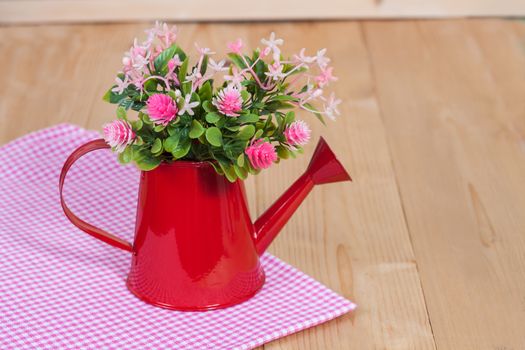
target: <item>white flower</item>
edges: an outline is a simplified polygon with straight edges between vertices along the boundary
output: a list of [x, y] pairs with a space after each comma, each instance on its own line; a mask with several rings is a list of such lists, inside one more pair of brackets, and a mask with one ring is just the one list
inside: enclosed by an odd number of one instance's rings
[[194, 68], [191, 74], [187, 75], [186, 78], [185, 82], [190, 82], [194, 83], [198, 82], [202, 79], [202, 75], [198, 70], [197, 68]]
[[148, 34], [147, 43], [152, 43], [156, 37], [161, 41], [163, 49], [172, 45], [176, 40], [177, 34], [177, 30], [176, 26], [168, 27], [167, 23], [156, 21], [154, 27], [145, 31]]
[[148, 38], [147, 40], [151, 42], [152, 41], [153, 41], [155, 37], [161, 30], [162, 24], [157, 20], [155, 23], [154, 27], [150, 28], [144, 31], [148, 34]]
[[283, 39], [277, 39], [275, 38], [275, 34], [276, 33], [272, 32], [269, 39], [262, 39], [261, 42], [273, 51], [273, 57], [276, 62], [280, 59], [280, 50], [279, 45], [283, 45], [284, 41]]
[[325, 112], [326, 116], [335, 121], [336, 117], [337, 116], [341, 115], [337, 107], [342, 101], [341, 100], [336, 98], [334, 93], [332, 93], [327, 101], [327, 105], [325, 105]]
[[202, 55], [211, 55], [216, 53], [214, 52], [212, 52], [210, 48], [202, 48], [195, 42], [194, 44], [198, 52]]
[[244, 81], [244, 76], [240, 73], [238, 72], [236, 68], [234, 68], [233, 71], [233, 75], [224, 75], [224, 79], [225, 81], [229, 81], [229, 84], [239, 88], [241, 87], [241, 82]]
[[183, 105], [178, 112], [178, 115], [184, 115], [182, 114], [187, 113], [191, 116], [193, 116], [194, 115], [193, 108], [197, 107], [199, 104], [200, 103], [196, 101], [194, 102], [190, 102], [191, 98], [191, 94], [187, 94], [184, 99], [184, 101]]
[[308, 64], [313, 63], [316, 59], [316, 57], [314, 56], [307, 56], [303, 53], [305, 53], [305, 48], [302, 48], [299, 54], [300, 55], [294, 55], [294, 60], [298, 63]]
[[117, 86], [110, 90], [118, 94], [122, 94], [124, 89], [128, 86], [128, 78], [126, 75], [122, 81], [118, 76], [115, 80]]
[[330, 61], [330, 59], [329, 58], [325, 56], [327, 50], [326, 51], [326, 48], [323, 49], [318, 51], [315, 58], [317, 62], [317, 63], [321, 69], [325, 69]]
[[224, 59], [218, 62], [215, 61], [211, 58], [210, 57], [208, 65], [212, 70], [216, 72], [227, 71], [228, 69], [228, 67], [224, 67], [226, 61]]
[[278, 62], [276, 62], [273, 64], [268, 66], [269, 72], [265, 72], [265, 76], [266, 75], [275, 81], [285, 77], [287, 75], [283, 73], [283, 68], [285, 67]]

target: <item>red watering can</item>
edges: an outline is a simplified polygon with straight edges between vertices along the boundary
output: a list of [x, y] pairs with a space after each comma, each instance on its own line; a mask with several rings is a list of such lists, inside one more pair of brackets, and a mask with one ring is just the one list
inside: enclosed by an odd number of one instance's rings
[[195, 311], [222, 308], [242, 302], [253, 296], [263, 286], [265, 277], [259, 258], [313, 187], [318, 184], [352, 180], [323, 139], [321, 138], [306, 172], [254, 223], [250, 219], [243, 182], [239, 180], [231, 184], [224, 176], [218, 175], [208, 162], [177, 161], [163, 164], [153, 170], [141, 172], [134, 244], [129, 243], [82, 220], [73, 214], [66, 204], [62, 194], [66, 174], [75, 161], [89, 152], [110, 147], [103, 139], [94, 140], [79, 147], [67, 159], [62, 169], [59, 185], [62, 207], [66, 216], [76, 226], [85, 232], [113, 246], [132, 253], [131, 269], [127, 281], [128, 290], [144, 301], [162, 307], [179, 310]]

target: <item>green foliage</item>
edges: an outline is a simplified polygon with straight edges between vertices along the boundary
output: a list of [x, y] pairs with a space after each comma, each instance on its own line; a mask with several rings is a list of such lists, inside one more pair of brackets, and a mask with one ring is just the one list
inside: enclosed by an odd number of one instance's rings
[[205, 132], [205, 128], [202, 125], [198, 120], [193, 120], [192, 123], [191, 128], [189, 133], [189, 137], [193, 139], [195, 139], [199, 137]]
[[222, 134], [219, 128], [215, 127], [211, 127], [206, 130], [206, 139], [212, 146], [219, 147], [222, 145]]
[[[173, 44], [158, 55], [153, 61], [149, 75], [144, 76], [143, 87], [137, 87], [129, 83], [120, 94], [112, 90], [117, 86], [112, 86], [104, 95], [103, 100], [117, 105], [116, 114], [117, 118], [128, 122], [136, 136], [132, 144], [128, 145], [117, 157], [122, 164], [134, 162], [140, 170], [147, 171], [152, 170], [162, 163], [180, 160], [205, 161], [209, 162], [219, 174], [224, 175], [229, 181], [244, 180], [250, 174], [258, 174], [261, 170], [253, 168], [245, 150], [257, 140], [263, 139], [274, 146], [279, 160], [293, 158], [304, 150], [300, 147], [288, 144], [284, 132], [288, 126], [296, 120], [295, 112], [287, 109], [296, 108], [300, 103], [297, 93], [305, 92], [306, 87], [299, 91], [288, 90], [288, 83], [283, 80], [274, 84], [265, 74], [269, 71], [267, 62], [258, 58], [259, 53], [256, 49], [251, 57], [232, 53], [228, 54], [231, 64], [228, 74], [232, 75], [234, 68], [238, 71], [247, 69], [247, 63], [254, 72], [245, 74], [246, 79], [241, 84], [242, 109], [237, 116], [227, 116], [221, 113], [212, 101], [227, 83], [214, 88], [214, 79], [207, 78], [202, 82], [189, 80], [188, 75], [198, 70], [202, 76], [208, 75], [208, 55], [203, 55], [200, 64], [190, 63], [190, 59], [178, 45]], [[150, 96], [158, 93], [167, 94], [176, 105], [180, 115], [176, 115], [167, 125], [157, 124], [148, 115], [146, 103]], [[177, 54], [182, 63], [174, 71], [175, 78], [168, 79], [168, 64]], [[290, 64], [285, 64], [283, 70], [291, 75], [301, 73], [304, 69], [296, 69]], [[306, 102], [305, 107], [324, 123], [322, 115], [313, 105]], [[188, 111], [183, 100], [190, 94], [192, 103], [198, 103]], [[261, 86], [257, 80], [264, 82], [271, 87]], [[124, 75], [119, 73], [119, 78], [123, 81]]]

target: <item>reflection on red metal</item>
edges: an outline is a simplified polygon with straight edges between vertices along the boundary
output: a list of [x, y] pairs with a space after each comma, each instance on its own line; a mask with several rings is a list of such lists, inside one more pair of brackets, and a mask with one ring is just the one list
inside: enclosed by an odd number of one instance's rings
[[62, 206], [65, 214], [73, 224], [85, 232], [113, 246], [132, 252], [132, 264], [127, 283], [129, 289], [139, 298], [154, 305], [172, 309], [194, 311], [221, 308], [239, 303], [253, 296], [264, 285], [264, 274], [259, 258], [313, 187], [318, 184], [350, 180], [349, 176], [323, 139], [319, 143], [307, 171], [252, 225], [247, 205], [243, 181], [231, 183], [223, 176], [217, 174], [208, 162], [179, 161], [162, 164], [154, 170], [141, 173], [139, 190], [135, 236], [133, 245], [76, 217], [65, 204], [62, 194], [65, 177], [72, 164], [83, 155], [97, 149], [109, 148], [104, 140], [100, 139], [83, 144], [69, 156], [62, 169], [59, 186]]

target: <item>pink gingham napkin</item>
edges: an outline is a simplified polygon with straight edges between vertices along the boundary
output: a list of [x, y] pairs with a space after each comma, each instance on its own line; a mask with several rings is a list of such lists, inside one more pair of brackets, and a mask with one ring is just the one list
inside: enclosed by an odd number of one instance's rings
[[[267, 275], [267, 282], [261, 291], [249, 301], [226, 309], [206, 312], [179, 312], [153, 307], [134, 297], [125, 287], [125, 278], [130, 262], [130, 254], [101, 243], [75, 228], [61, 212], [58, 194], [58, 176], [64, 160], [77, 146], [100, 135], [72, 125], [60, 125], [21, 137], [0, 149], [0, 349], [7, 349], [142, 349], [146, 348], [201, 349], [249, 349], [278, 338], [327, 321], [354, 309], [356, 305], [268, 253], [262, 259]], [[133, 234], [138, 173], [133, 166], [120, 166], [110, 151], [98, 151], [85, 156], [71, 169], [66, 182], [66, 199], [74, 211], [82, 218], [131, 241]]]

